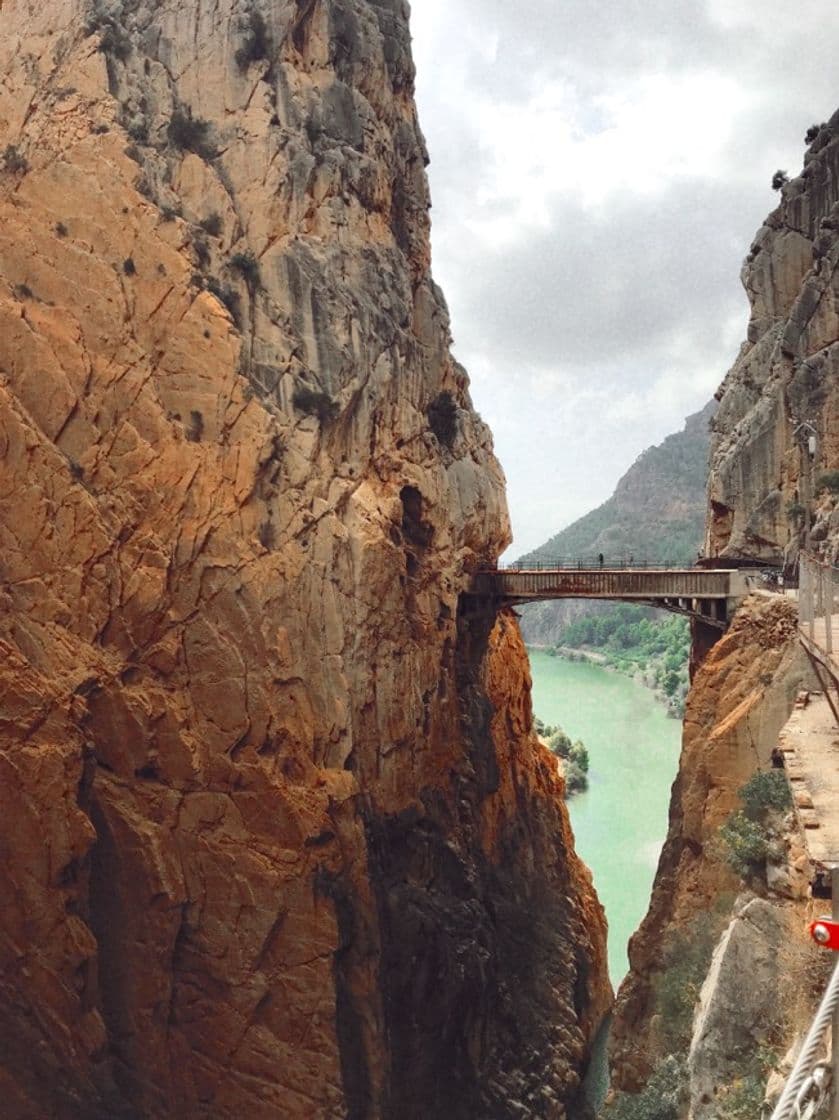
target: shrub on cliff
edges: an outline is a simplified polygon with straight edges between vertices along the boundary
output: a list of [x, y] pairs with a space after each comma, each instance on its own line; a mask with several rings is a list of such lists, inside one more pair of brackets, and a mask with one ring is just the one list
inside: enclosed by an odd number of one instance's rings
[[589, 754], [587, 749], [581, 741], [572, 742], [569, 736], [560, 728], [546, 728], [537, 722], [537, 731], [542, 734], [550, 750], [559, 758], [563, 760], [563, 773], [566, 789], [566, 796], [585, 791], [588, 787]]
[[258, 11], [251, 11], [249, 17], [247, 35], [241, 47], [236, 51], [235, 58], [240, 70], [246, 71], [251, 64], [269, 57], [271, 46], [269, 35], [264, 17]]
[[720, 830], [720, 836], [726, 861], [740, 878], [746, 880], [762, 872], [768, 851], [767, 835], [763, 825], [750, 819], [740, 810], [730, 816]]
[[298, 386], [293, 392], [292, 403], [296, 409], [308, 415], [316, 415], [324, 423], [334, 419], [338, 411], [338, 404], [326, 392], [314, 390], [306, 386]]
[[786, 171], [779, 169], [774, 174], [772, 178], [771, 185], [773, 190], [780, 191], [789, 181], [789, 177]]
[[686, 1052], [690, 1042], [693, 1014], [719, 933], [722, 919], [718, 913], [698, 915], [686, 928], [671, 935], [665, 945], [661, 970], [656, 977], [654, 985], [655, 1013], [660, 1017], [662, 1037], [671, 1051]]
[[787, 811], [793, 806], [788, 783], [785, 774], [780, 770], [774, 769], [757, 773], [737, 792], [744, 807], [745, 816], [752, 822], [763, 821], [772, 812], [782, 813]]
[[169, 123], [167, 132], [170, 143], [180, 150], [193, 152], [206, 160], [213, 159], [217, 153], [216, 147], [210, 139], [210, 122], [200, 118], [193, 117], [190, 111], [179, 108], [175, 108]]
[[259, 264], [254, 254], [248, 251], [234, 254], [230, 259], [229, 264], [230, 268], [239, 273], [244, 279], [250, 290], [254, 290], [259, 286], [260, 280]]
[[745, 881], [763, 874], [772, 833], [772, 819], [789, 810], [793, 805], [785, 775], [778, 769], [755, 773], [737, 792], [744, 809], [733, 813], [721, 828], [719, 834], [724, 859], [740, 878]]

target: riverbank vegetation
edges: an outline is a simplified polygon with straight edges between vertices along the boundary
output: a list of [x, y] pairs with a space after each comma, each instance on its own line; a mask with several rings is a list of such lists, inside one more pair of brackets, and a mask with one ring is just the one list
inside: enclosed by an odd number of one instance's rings
[[579, 656], [591, 656], [595, 660], [634, 678], [657, 693], [672, 715], [680, 718], [684, 713], [684, 704], [689, 685], [688, 670], [690, 647], [690, 631], [687, 619], [631, 604], [619, 603], [597, 615], [587, 615], [570, 622], [563, 628], [561, 644], [552, 648], [555, 654], [572, 660]]
[[590, 762], [587, 747], [579, 740], [573, 742], [560, 726], [546, 725], [537, 718], [535, 724], [537, 732], [554, 755], [561, 760], [567, 798], [588, 788], [588, 774]]

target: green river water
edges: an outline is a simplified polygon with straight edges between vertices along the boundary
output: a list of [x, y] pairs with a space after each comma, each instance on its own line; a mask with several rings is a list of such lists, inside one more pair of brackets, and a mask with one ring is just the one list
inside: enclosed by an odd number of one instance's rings
[[590, 868], [609, 923], [609, 962], [612, 981], [616, 988], [628, 969], [626, 943], [646, 912], [660, 849], [666, 834], [670, 788], [676, 772], [681, 736], [681, 722], [669, 717], [651, 692], [631, 679], [589, 663], [567, 661], [540, 651], [530, 650], [534, 713], [547, 724], [559, 724], [572, 739], [582, 739], [590, 754], [589, 790], [567, 801], [579, 854]]

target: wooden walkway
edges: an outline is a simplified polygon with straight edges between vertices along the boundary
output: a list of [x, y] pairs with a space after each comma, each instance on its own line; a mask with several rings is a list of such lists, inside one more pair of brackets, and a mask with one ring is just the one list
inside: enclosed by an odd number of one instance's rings
[[803, 829], [808, 855], [813, 863], [827, 869], [839, 866], [839, 729], [826, 696], [821, 693], [802, 693], [797, 700], [792, 714], [780, 735], [778, 745], [783, 754], [786, 773], [790, 784], [796, 814]]

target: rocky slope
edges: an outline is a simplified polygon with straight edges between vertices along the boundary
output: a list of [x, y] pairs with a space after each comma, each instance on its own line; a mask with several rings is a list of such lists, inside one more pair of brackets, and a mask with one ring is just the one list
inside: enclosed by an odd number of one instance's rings
[[[692, 564], [702, 541], [705, 522], [710, 423], [717, 405], [711, 401], [705, 408], [686, 419], [683, 430], [666, 438], [660, 445], [647, 448], [619, 481], [613, 495], [603, 504], [549, 539], [546, 543], [520, 559], [522, 563], [547, 562], [560, 558], [595, 557], [602, 552], [608, 559], [623, 560], [630, 558], [668, 564]], [[611, 606], [584, 601], [554, 601], [520, 607], [522, 633], [529, 644], [562, 645], [564, 627], [573, 619], [609, 611]]]
[[526, 659], [514, 621], [463, 617], [459, 596], [474, 565], [497, 556], [509, 538], [502, 483], [487, 430], [471, 408], [465, 374], [450, 358], [446, 307], [430, 276], [424, 145], [415, 116], [406, 4], [399, 0], [162, 0], [154, 3], [6, 0], [0, 7], [0, 645], [0, 767], [3, 906], [0, 910], [0, 1085], [8, 1118], [360, 1118], [565, 1116], [592, 1034], [608, 1005], [602, 913], [574, 852], [554, 765], [532, 734]]
[[[748, 334], [737, 360], [720, 389], [711, 458], [708, 554], [729, 557], [755, 557], [792, 566], [811, 526], [815, 531], [810, 542], [822, 544], [839, 533], [839, 514], [833, 515], [838, 480], [827, 478], [839, 463], [839, 207], [839, 112], [826, 124], [811, 130], [803, 171], [782, 187], [780, 203], [757, 234], [741, 273], [751, 306]], [[835, 544], [825, 549], [835, 558]]]

